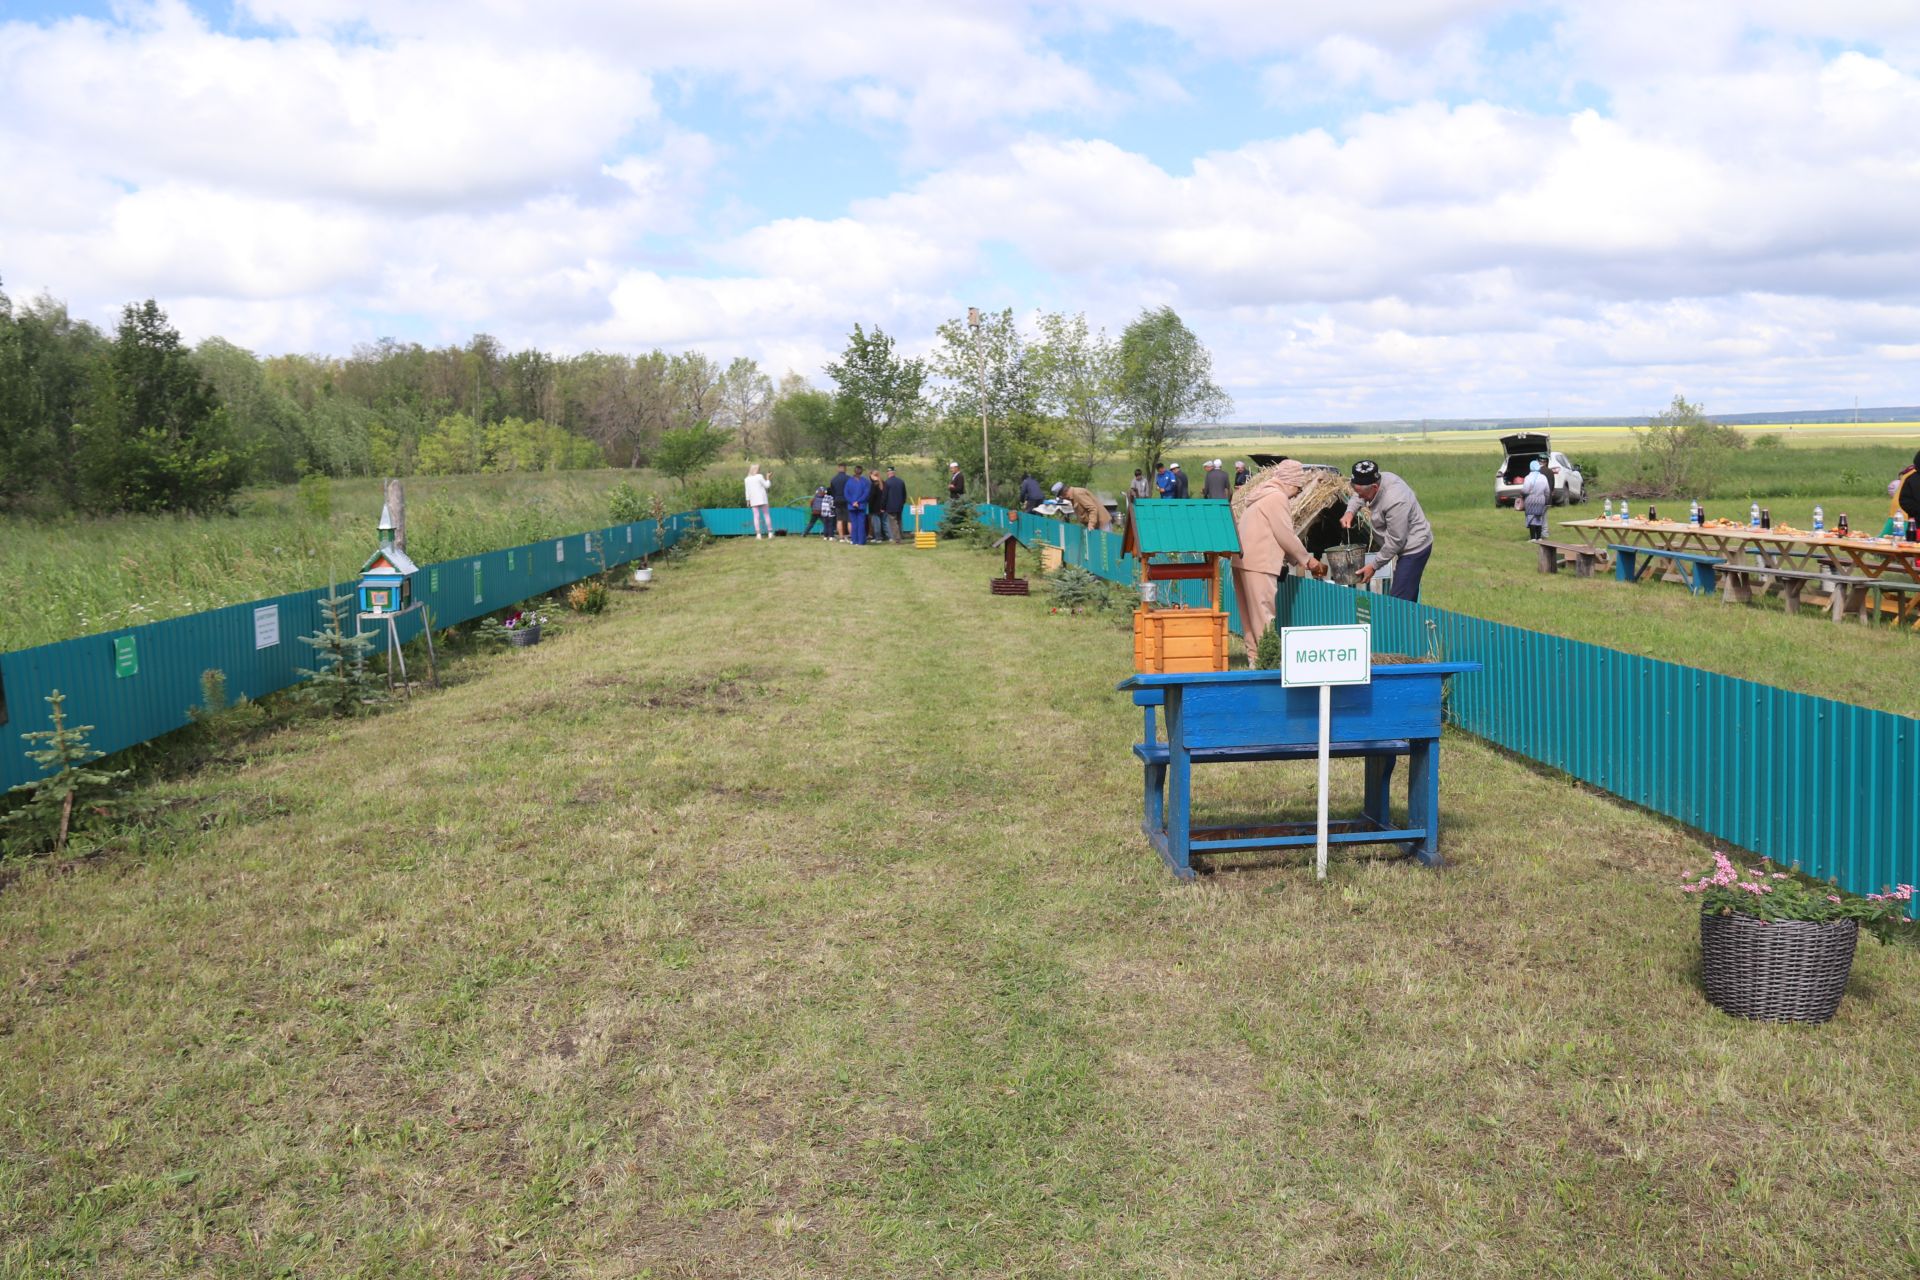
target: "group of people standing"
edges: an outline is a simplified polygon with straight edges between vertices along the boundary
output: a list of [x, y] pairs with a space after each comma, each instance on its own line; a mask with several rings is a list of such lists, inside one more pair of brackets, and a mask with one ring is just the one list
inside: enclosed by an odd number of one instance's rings
[[827, 485], [817, 486], [809, 504], [809, 516], [801, 536], [810, 536], [817, 524], [825, 540], [864, 545], [871, 541], [903, 542], [903, 514], [907, 505], [906, 483], [890, 465], [882, 478], [877, 471], [870, 476], [862, 465], [842, 463]]

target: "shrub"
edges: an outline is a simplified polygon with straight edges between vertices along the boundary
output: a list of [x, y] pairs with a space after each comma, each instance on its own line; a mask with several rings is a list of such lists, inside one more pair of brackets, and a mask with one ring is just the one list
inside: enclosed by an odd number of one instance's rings
[[1283, 651], [1278, 625], [1271, 622], [1265, 632], [1259, 637], [1252, 665], [1259, 669], [1279, 669], [1282, 665]]
[[1065, 565], [1047, 579], [1045, 584], [1055, 606], [1062, 608], [1097, 608], [1104, 605], [1107, 592], [1101, 579], [1080, 566]]
[[610, 519], [613, 524], [625, 524], [638, 522], [651, 517], [652, 501], [648, 495], [643, 494], [628, 481], [623, 480], [608, 493]]
[[1711, 496], [1728, 452], [1747, 448], [1746, 438], [1737, 430], [1707, 421], [1701, 407], [1676, 394], [1668, 410], [1650, 419], [1647, 429], [1635, 432], [1636, 491], [1659, 499], [1678, 496]]
[[574, 584], [567, 593], [566, 602], [569, 608], [578, 613], [597, 615], [604, 611], [608, 602], [608, 591], [605, 583], [596, 578]]
[[1774, 451], [1784, 447], [1784, 439], [1779, 433], [1761, 433], [1751, 438], [1750, 444], [1753, 449], [1764, 451]]
[[944, 505], [942, 518], [937, 531], [941, 540], [952, 540], [967, 537], [975, 529], [980, 528], [975, 502], [964, 495], [950, 500]]
[[212, 668], [202, 672], [201, 681], [202, 702], [189, 710], [189, 717], [205, 739], [216, 743], [239, 739], [260, 726], [266, 719], [264, 710], [244, 697], [230, 703], [227, 694], [226, 677], [220, 668]]

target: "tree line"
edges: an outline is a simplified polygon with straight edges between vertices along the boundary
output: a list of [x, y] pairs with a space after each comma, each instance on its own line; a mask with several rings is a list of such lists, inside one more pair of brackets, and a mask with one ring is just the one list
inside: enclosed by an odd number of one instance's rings
[[289, 482], [305, 475], [395, 475], [652, 466], [684, 480], [732, 449], [749, 458], [878, 461], [925, 450], [980, 473], [984, 406], [996, 475], [1015, 480], [1022, 471], [1084, 481], [1098, 458], [1124, 445], [1149, 467], [1183, 438], [1188, 423], [1224, 416], [1231, 402], [1212, 380], [1209, 354], [1169, 307], [1145, 311], [1115, 340], [1077, 315], [1042, 313], [1024, 333], [1011, 312], [943, 323], [928, 358], [907, 358], [884, 330], [855, 325], [822, 390], [790, 372], [776, 386], [751, 358], [722, 363], [699, 352], [555, 356], [533, 348], [510, 352], [488, 334], [441, 349], [389, 339], [357, 347], [350, 356], [284, 355], [264, 358], [216, 336], [189, 348], [154, 300], [126, 306], [112, 334], [71, 316], [64, 305], [46, 295], [17, 307], [0, 288], [0, 510], [197, 511], [220, 509], [247, 483]]

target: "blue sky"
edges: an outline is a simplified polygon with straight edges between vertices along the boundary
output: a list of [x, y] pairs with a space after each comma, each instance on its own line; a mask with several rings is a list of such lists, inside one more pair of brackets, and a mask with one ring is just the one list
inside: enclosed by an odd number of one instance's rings
[[452, 0], [129, 0], [115, 4], [9, 0], [0, 14], [0, 279], [15, 298], [46, 291], [102, 324], [127, 300], [156, 296], [190, 337], [223, 336], [259, 351], [341, 352], [384, 335], [457, 343], [476, 332], [563, 351], [696, 348], [817, 379], [853, 324], [882, 325], [914, 350], [968, 306], [1079, 311], [1114, 333], [1143, 307], [1172, 304], [1209, 345], [1240, 420], [1654, 412], [1677, 391], [1725, 412], [1920, 402], [1920, 6], [1883, 0], [1626, 0], [1578, 8], [1487, 0], [1377, 0], [1316, 7], [1196, 0], [1176, 10], [1129, 0], [1069, 4], [670, 0], [626, 8], [576, 0], [477, 7]]

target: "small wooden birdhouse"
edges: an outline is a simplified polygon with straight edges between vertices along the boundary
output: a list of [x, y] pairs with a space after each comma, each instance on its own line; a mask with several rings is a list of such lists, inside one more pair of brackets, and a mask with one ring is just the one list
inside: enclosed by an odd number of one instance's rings
[[388, 543], [382, 545], [363, 566], [358, 590], [359, 612], [365, 614], [388, 614], [401, 612], [411, 606], [411, 581], [418, 569], [406, 554]]
[[1005, 569], [1004, 576], [990, 579], [990, 588], [993, 595], [1015, 595], [1024, 596], [1029, 594], [1029, 585], [1026, 579], [1016, 576], [1018, 550], [1023, 544], [1016, 529], [1006, 534], [995, 543], [995, 547], [1004, 551]]

